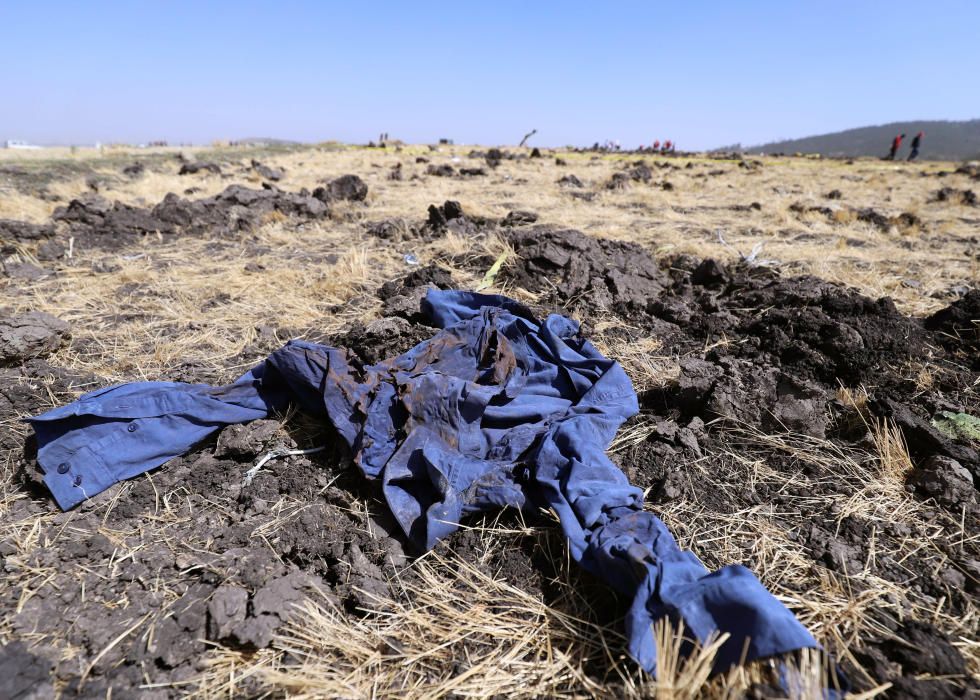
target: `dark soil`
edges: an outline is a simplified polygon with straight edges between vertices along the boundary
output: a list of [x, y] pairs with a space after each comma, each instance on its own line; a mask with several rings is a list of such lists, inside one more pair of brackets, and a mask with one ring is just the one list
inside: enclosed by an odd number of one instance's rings
[[[747, 453], [788, 474], [799, 472], [815, 495], [852, 496], [856, 487], [778, 450], [745, 440], [746, 428], [776, 435], [787, 431], [828, 440], [843, 452], [868, 454], [870, 420], [888, 418], [900, 429], [916, 464], [906, 486], [937, 519], [976, 524], [980, 460], [977, 444], [947, 437], [930, 422], [942, 411], [978, 414], [978, 291], [925, 320], [903, 316], [889, 299], [876, 300], [812, 277], [782, 277], [771, 270], [678, 256], [655, 261], [643, 247], [536, 224], [532, 212], [514, 212], [501, 222], [467, 216], [456, 201], [430, 208], [427, 221], [383, 221], [367, 225], [369, 234], [392, 240], [438, 237], [450, 229], [473, 237], [492, 231], [505, 235], [519, 256], [499, 278], [537, 294], [536, 312], [575, 313], [587, 335], [597, 322], [612, 319], [663, 341], [662, 353], [679, 359], [678, 379], [641, 395], [642, 417], [654, 425], [647, 439], [615, 455], [627, 475], [658, 504], [694, 492], [689, 464], [710, 455], [726, 488], [700, 497], [716, 513], [730, 513], [807, 494], [770, 491], [765, 483], [749, 486], [737, 472], [723, 468], [729, 452]], [[147, 477], [114, 488], [72, 512], [56, 515], [45, 546], [34, 548], [26, 564], [55, 577], [29, 595], [14, 586], [0, 590], [0, 606], [15, 638], [33, 640], [30, 648], [17, 641], [0, 649], [0, 697], [46, 697], [55, 683], [70, 697], [173, 697], [175, 689], [140, 687], [184, 681], [200, 673], [209, 642], [244, 649], [263, 649], [282, 625], [287, 605], [316, 590], [359, 616], [367, 593], [384, 598], [407, 595], [397, 581], [412, 576], [407, 548], [370, 487], [347, 468], [349, 456], [327, 428], [296, 417], [284, 424], [269, 420], [230, 428]], [[147, 210], [89, 196], [73, 201], [42, 228], [0, 221], [5, 236], [30, 241], [71, 235], [77, 246], [112, 249], [135, 245], [145, 234], [235, 236], [277, 211], [300, 221], [328, 216], [328, 201], [365, 199], [367, 186], [351, 175], [310, 194], [232, 186], [217, 196], [193, 201], [171, 195]], [[836, 575], [863, 570], [939, 601], [948, 615], [965, 615], [980, 594], [980, 555], [974, 527], [956, 548], [940, 538], [899, 560], [887, 554], [931, 533], [926, 521], [882, 528], [857, 515], [841, 517], [829, 507], [784, 522], [815, 567]], [[964, 697], [976, 689], [952, 640], [932, 625], [883, 611], [875, 621], [880, 633], [854, 650], [875, 683], [893, 682], [892, 697]], [[27, 415], [104, 382], [51, 366], [45, 358], [67, 338], [68, 328], [53, 318], [0, 316], [0, 416]], [[428, 286], [452, 287], [452, 275], [430, 265], [372, 291], [384, 302], [384, 318], [327, 339], [366, 365], [406, 350], [433, 334], [418, 315], [418, 300]], [[532, 535], [486, 557], [477, 534], [462, 530], [439, 547], [483, 569], [506, 574], [512, 583], [561, 604], [554, 580], [562, 563], [546, 556]], [[41, 486], [24, 428], [0, 421], [0, 447], [19, 450], [18, 482], [30, 498], [15, 500], [6, 518], [17, 522], [56, 509]], [[272, 460], [247, 487], [242, 476], [257, 457], [272, 448], [329, 444], [326, 453]], [[611, 623], [623, 613], [622, 603], [607, 592], [596, 593], [596, 611]], [[869, 390], [867, 406], [855, 408], [837, 398], [840, 386]], [[652, 170], [640, 162], [622, 172], [624, 182], [649, 182]], [[928, 388], [917, 385], [909, 369], [928, 365], [936, 378]], [[0, 566], [17, 551], [11, 542], [0, 542]], [[451, 166], [430, 166], [431, 175], [454, 174]], [[491, 167], [506, 154], [480, 153]], [[303, 506], [276, 508], [282, 496]], [[65, 640], [74, 653], [66, 655], [53, 639]], [[457, 262], [485, 270], [487, 260]], [[260, 355], [230, 361], [242, 367]], [[859, 686], [869, 685], [849, 667]]]
[[[93, 250], [116, 251], [133, 246], [148, 238], [160, 240], [185, 236], [232, 238], [268, 222], [273, 215], [296, 219], [296, 224], [325, 218], [331, 215], [331, 205], [340, 200], [362, 202], [368, 194], [368, 186], [357, 175], [344, 175], [311, 192], [305, 190], [295, 193], [284, 191], [267, 182], [260, 190], [233, 184], [215, 196], [193, 200], [170, 194], [154, 207], [139, 207], [108, 199], [98, 194], [84, 195], [55, 210], [50, 223], [41, 225], [0, 219], [0, 250], [14, 250], [14, 245], [26, 243], [33, 246], [39, 260], [56, 260], [66, 255], [70, 244], [73, 251]], [[256, 166], [268, 180], [277, 174], [256, 161]], [[7, 276], [19, 276], [17, 271], [6, 270]], [[32, 276], [26, 270], [20, 276]], [[42, 268], [35, 276], [45, 273]]]

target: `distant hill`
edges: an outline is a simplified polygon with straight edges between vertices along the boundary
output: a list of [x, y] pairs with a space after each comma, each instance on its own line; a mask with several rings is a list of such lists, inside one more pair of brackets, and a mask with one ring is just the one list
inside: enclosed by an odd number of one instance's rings
[[961, 161], [980, 158], [980, 119], [967, 121], [910, 121], [858, 128], [827, 134], [774, 142], [743, 149], [747, 152], [786, 153], [818, 153], [825, 156], [846, 157], [871, 156], [883, 156], [887, 154], [892, 139], [899, 133], [907, 134], [898, 156], [904, 159], [908, 154], [909, 142], [918, 131], [925, 131], [920, 154], [920, 159]]
[[290, 146], [301, 145], [301, 142], [292, 140], [264, 137], [250, 137], [246, 138], [238, 139], [235, 142], [242, 145], [265, 146]]

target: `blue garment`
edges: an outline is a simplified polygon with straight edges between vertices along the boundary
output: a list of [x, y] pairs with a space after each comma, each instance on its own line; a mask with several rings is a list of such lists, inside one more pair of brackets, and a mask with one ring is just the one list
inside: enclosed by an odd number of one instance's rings
[[422, 309], [441, 331], [403, 355], [355, 372], [342, 350], [294, 340], [228, 387], [155, 382], [126, 384], [83, 395], [78, 401], [31, 419], [39, 444], [38, 458], [47, 485], [64, 510], [118, 482], [159, 466], [224, 426], [264, 417], [293, 401], [311, 413], [328, 418], [352, 449], [355, 462], [366, 477], [381, 480], [383, 495], [406, 536], [426, 549], [456, 529], [464, 514], [507, 506], [550, 508], [558, 515], [573, 559], [633, 601], [625, 621], [630, 653], [650, 673], [657, 669], [652, 623], [667, 615], [703, 642], [716, 632], [731, 635], [717, 655], [716, 671], [736, 663], [819, 645], [795, 618], [746, 568], [734, 564], [710, 573], [691, 552], [681, 550], [662, 521], [642, 509], [642, 494], [606, 456], [605, 450], [622, 423], [638, 411], [636, 395], [623, 369], [578, 335], [578, 323], [556, 314], [539, 323], [524, 306], [502, 297], [461, 292], [430, 291]]

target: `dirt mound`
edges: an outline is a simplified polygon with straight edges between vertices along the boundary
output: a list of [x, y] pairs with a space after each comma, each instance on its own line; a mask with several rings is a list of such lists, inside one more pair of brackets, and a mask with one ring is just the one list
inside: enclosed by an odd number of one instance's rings
[[15, 364], [21, 364], [27, 360], [47, 356], [59, 348], [69, 337], [69, 327], [67, 323], [49, 314], [41, 312], [30, 312], [24, 315], [16, 316], [0, 317], [0, 366]]
[[[504, 273], [510, 283], [541, 294], [540, 306], [593, 314], [598, 310], [611, 311], [626, 324], [651, 331], [664, 341], [664, 350], [684, 356], [701, 355], [681, 362], [677, 387], [659, 399], [689, 418], [698, 415], [723, 417], [767, 430], [786, 429], [824, 438], [832, 428], [832, 404], [839, 386], [875, 385], [880, 402], [871, 404], [883, 416], [898, 422], [918, 459], [940, 454], [960, 460], [974, 473], [977, 451], [954, 443], [930, 427], [928, 412], [951, 406], [961, 411], [969, 407], [971, 378], [949, 366], [934, 400], [924, 402], [901, 372], [902, 367], [935, 360], [933, 348], [943, 340], [930, 334], [919, 320], [902, 315], [889, 299], [872, 300], [855, 291], [812, 277], [783, 277], [768, 269], [739, 265], [732, 271], [715, 261], [680, 256], [658, 262], [636, 244], [596, 239], [574, 231], [539, 226], [509, 231], [508, 237], [520, 260]], [[945, 321], [948, 327], [967, 326], [977, 298], [974, 294], [935, 316], [926, 325], [937, 329]]]
[[[572, 310], [590, 320], [600, 311], [607, 326], [617, 319], [628, 339], [629, 329], [643, 328], [663, 341], [658, 354], [680, 356], [676, 378], [640, 396], [647, 413], [646, 438], [623, 452], [619, 460], [631, 481], [651, 491], [655, 502], [670, 501], [697, 489], [685, 474], [706, 455], [739, 454], [800, 475], [799, 492], [775, 494], [762, 485], [751, 487], [733, 481], [719, 491], [740, 494], [734, 502], [721, 502], [702, 492], [701, 501], [713, 509], [732, 512], [789, 498], [820, 498], [825, 504], [854, 497], [858, 488], [816, 461], [801, 469], [791, 447], [784, 456], [758, 444], [754, 435], [803, 435], [848, 455], [882, 439], [881, 425], [892, 425], [908, 448], [914, 469], [903, 476], [905, 488], [956, 518], [978, 516], [976, 484], [980, 484], [980, 458], [975, 445], [942, 434], [930, 420], [946, 407], [977, 412], [973, 373], [947, 359], [976, 356], [977, 296], [974, 292], [924, 322], [901, 314], [889, 299], [873, 300], [853, 290], [811, 277], [783, 277], [771, 270], [740, 265], [730, 269], [715, 261], [678, 256], [658, 261], [637, 246], [588, 238], [576, 232], [538, 227], [509, 233], [520, 260], [507, 272], [510, 282], [540, 294], [541, 307]], [[895, 549], [904, 541], [925, 541], [928, 527], [921, 523], [889, 525], [873, 534], [868, 520], [825, 512], [803, 525], [798, 541], [815, 563], [832, 570], [852, 573], [865, 568], [873, 546]], [[890, 681], [907, 693], [947, 692], [942, 682], [917, 679], [923, 673], [964, 674], [963, 658], [942, 633], [931, 628], [920, 635], [929, 645], [914, 650], [887, 637], [870, 641], [864, 653], [879, 682]], [[919, 572], [915, 582], [924, 595], [944, 600], [957, 615], [970, 608], [977, 582], [977, 556], [942, 544], [942, 564], [929, 564], [930, 556], [918, 550], [903, 561], [885, 556], [875, 563], [875, 575], [902, 586], [910, 569]], [[941, 366], [938, 378], [927, 391], [908, 378], [909, 366]], [[872, 391], [861, 406], [841, 401], [841, 386]], [[886, 616], [880, 620], [901, 639], [919, 633]], [[945, 650], [939, 667], [932, 663], [934, 649]], [[713, 479], [725, 482], [724, 470], [713, 471]], [[936, 353], [943, 345], [954, 355], [948, 358]], [[785, 526], [800, 529], [792, 517]]]
[[973, 370], [980, 370], [980, 289], [974, 289], [969, 291], [961, 298], [926, 319], [925, 327], [936, 332], [938, 342], [967, 362], [971, 362]]
[[50, 676], [54, 666], [51, 661], [30, 652], [24, 643], [17, 641], [0, 648], [0, 696], [12, 700], [39, 700], [55, 696], [55, 690]]
[[924, 226], [924, 222], [917, 214], [910, 212], [901, 212], [895, 215], [887, 215], [871, 207], [857, 208], [836, 206], [809, 206], [798, 202], [790, 205], [789, 210], [797, 214], [805, 214], [814, 213], [822, 215], [832, 222], [839, 223], [844, 223], [855, 220], [867, 223], [882, 231], [886, 232], [896, 229], [900, 231], [907, 231], [921, 230]]
[[441, 177], [453, 177], [456, 173], [455, 169], [451, 166], [447, 164], [436, 165], [432, 164], [427, 167], [426, 172], [427, 175]]
[[[386, 598], [399, 594], [387, 584], [406, 561], [398, 541], [376, 535], [384, 532], [384, 523], [349, 509], [356, 496], [332, 483], [343, 480], [336, 454], [318, 464], [299, 456], [270, 462], [248, 487], [241, 484], [244, 472], [259, 453], [274, 447], [296, 447], [294, 438], [280, 431], [275, 421], [261, 421], [225, 431], [202, 451], [174, 461], [149, 480], [134, 482], [111, 516], [113, 531], [126, 534], [111, 541], [99, 532], [102, 518], [84, 511], [58, 516], [63, 523], [71, 522], [72, 537], [59, 547], [39, 548], [30, 555], [31, 565], [57, 570], [58, 585], [34, 596], [7, 619], [15, 634], [56, 633], [91, 660], [102, 654], [84, 685], [85, 696], [104, 694], [111, 683], [114, 693], [135, 691], [149, 680], [164, 681], [190, 677], [209, 640], [235, 648], [255, 649], [267, 647], [293, 602], [314, 593], [352, 609], [369, 603], [365, 593]], [[50, 670], [69, 684], [68, 694], [83, 691], [77, 667], [61, 664], [43, 648], [35, 659], [28, 659], [15, 647], [0, 651], [0, 666], [16, 662], [16, 673], [2, 675], [4, 684], [50, 679]], [[204, 517], [173, 520], [148, 537], [144, 531], [160, 490], [167, 493], [180, 485], [188, 492], [186, 507], [203, 508]], [[120, 631], [154, 615], [158, 619], [152, 639], [129, 638], [110, 644]], [[283, 515], [269, 508], [284, 495], [317, 500], [312, 506]], [[124, 548], [138, 547], [146, 555], [120, 563], [112, 579], [98, 573]], [[18, 520], [47, 507], [44, 500], [16, 502], [10, 515]], [[275, 551], [251, 534], [264, 525], [270, 532]], [[165, 591], [143, 590], [138, 581], [166, 580]], [[0, 592], [3, 608], [14, 611], [13, 588]], [[126, 606], [109, 604], [131, 590]], [[224, 504], [221, 512], [205, 508], [208, 502]], [[180, 543], [202, 543], [190, 549]]]
[[454, 200], [447, 200], [441, 205], [430, 204], [427, 211], [428, 217], [424, 222], [411, 221], [400, 218], [390, 218], [366, 224], [367, 234], [386, 240], [401, 241], [418, 239], [429, 241], [439, 238], [450, 232], [466, 238], [482, 235], [497, 228], [500, 222], [496, 219], [468, 214], [463, 209], [460, 203]]
[[594, 238], [573, 230], [566, 230], [545, 226], [509, 230], [507, 236], [519, 259], [519, 264], [501, 274], [511, 283], [534, 291], [546, 291], [550, 303], [573, 308], [588, 307], [594, 310], [625, 304], [644, 305], [663, 290], [662, 275], [647, 253], [637, 244]]
[[782, 366], [789, 366], [805, 377], [829, 383], [839, 380], [848, 385], [861, 381], [867, 374], [924, 353], [920, 324], [899, 313], [890, 299], [871, 300], [857, 292], [810, 277], [778, 278], [759, 285], [757, 276], [742, 273], [733, 280], [725, 306], [763, 310], [754, 319], [740, 319], [737, 330], [757, 340], [757, 344], [739, 346], [739, 355], [751, 357], [766, 353]]
[[112, 202], [98, 195], [85, 195], [70, 202], [68, 206], [56, 209], [51, 218], [65, 225], [64, 236], [75, 238], [76, 245], [108, 250], [121, 248], [150, 233], [165, 236], [184, 235], [229, 235], [252, 229], [265, 222], [272, 213], [309, 219], [325, 218], [329, 213], [328, 204], [306, 192], [290, 193], [271, 187], [255, 189], [233, 184], [216, 196], [191, 201], [170, 193], [153, 208], [141, 208], [119, 202]]
[[209, 162], [192, 162], [183, 164], [179, 170], [178, 174], [183, 175], [196, 174], [202, 172], [207, 172], [213, 174], [221, 174], [221, 168], [217, 163]]
[[50, 224], [36, 224], [20, 221], [4, 219], [0, 219], [0, 243], [5, 239], [16, 241], [35, 241], [52, 237], [55, 232], [54, 226]]
[[944, 187], [934, 193], [935, 200], [941, 202], [948, 202], [970, 206], [975, 206], [979, 203], [976, 193], [971, 190], [963, 189], [962, 190], [950, 187]]
[[141, 177], [145, 172], [146, 168], [144, 163], [137, 161], [122, 168], [121, 172], [128, 177], [134, 179]]
[[[700, 553], [725, 561], [733, 550], [715, 551], [727, 537], [748, 536], [767, 548], [766, 534], [740, 528], [761, 510], [792, 537], [784, 588], [794, 599], [807, 601], [816, 580], [861, 587], [867, 575], [872, 582], [861, 594], [885, 602], [829, 622], [847, 631], [859, 614], [873, 619], [854, 652], [875, 682], [893, 682], [895, 697], [960, 697], [970, 680], [956, 639], [919, 619], [967, 618], [980, 591], [980, 556], [969, 524], [977, 519], [977, 445], [937, 428], [936, 416], [979, 413], [976, 395], [980, 293], [973, 291], [924, 321], [901, 314], [893, 304], [811, 277], [784, 277], [773, 270], [686, 256], [656, 258], [642, 246], [533, 223], [533, 213], [514, 211], [501, 221], [469, 215], [456, 200], [430, 207], [427, 220], [388, 219], [366, 225], [367, 234], [387, 240], [434, 240], [450, 231], [473, 238], [492, 233], [506, 238], [517, 254], [499, 273], [498, 281], [533, 292], [535, 311], [571, 313], [582, 320], [586, 337], [614, 345], [639, 387], [642, 413], [627, 425], [613, 455], [633, 483], [649, 492], [654, 507], [697, 494], [700, 507], [738, 523], [736, 535], [711, 532]], [[65, 684], [67, 695], [152, 695], [154, 684], [184, 684], [204, 671], [200, 658], [215, 644], [251, 652], [269, 646], [291, 603], [311, 594], [355, 618], [379, 599], [400, 599], [414, 573], [397, 529], [374, 500], [375, 492], [348, 469], [349, 458], [327, 427], [297, 417], [228, 428], [187, 455], [68, 514], [53, 516], [49, 545], [21, 549], [13, 540], [0, 540], [0, 566], [14, 561], [25, 578], [0, 588], [0, 602], [13, 637], [43, 640], [29, 649], [16, 643], [0, 648], [0, 696]], [[126, 247], [146, 235], [233, 235], [261, 224], [273, 211], [302, 220], [323, 218], [336, 198], [364, 201], [360, 179], [325, 185], [318, 195], [236, 187], [196, 202], [171, 195], [154, 208], [138, 208], [88, 194], [58, 212], [56, 226], [0, 222], [0, 235], [30, 243], [71, 234], [81, 246]], [[48, 318], [7, 323], [15, 350], [0, 371], [0, 417], [34, 414], [106, 382], [29, 358], [56, 349], [68, 330]], [[406, 350], [432, 335], [418, 310], [427, 287], [451, 288], [458, 282], [444, 266], [419, 265], [376, 290], [383, 317], [321, 340], [346, 348], [355, 364], [368, 365]], [[546, 553], [534, 536], [485, 552], [479, 531], [463, 529], [440, 548], [557, 606], [569, 592], [559, 584], [563, 543]], [[33, 498], [11, 498], [5, 518], [17, 524], [51, 512], [21, 426], [0, 419], [0, 445], [11, 452], [18, 485]], [[883, 425], [895, 429], [911, 455], [910, 469], [893, 473], [876, 466]], [[599, 622], [617, 623], [625, 612], [615, 596], [585, 580], [581, 588]], [[921, 508], [912, 519], [878, 517], [875, 503], [886, 484]], [[324, 452], [272, 460], [247, 484], [243, 476], [258, 457], [273, 449], [325, 446]], [[532, 525], [546, 532], [554, 525], [529, 513], [513, 530]], [[965, 530], [957, 539], [936, 536], [939, 521]], [[488, 261], [466, 259], [467, 273], [485, 274]], [[211, 380], [202, 368], [188, 367], [182, 380]], [[657, 339], [657, 348], [632, 347], [633, 337]], [[703, 532], [694, 512], [681, 535]], [[915, 591], [916, 608], [900, 599], [900, 591]], [[594, 670], [597, 678], [608, 672], [604, 657]], [[246, 366], [252, 358], [233, 358], [228, 364]], [[37, 586], [36, 571], [53, 578]]]
[[255, 159], [252, 159], [250, 165], [252, 170], [261, 177], [272, 182], [278, 182], [285, 174], [285, 170], [281, 168], [276, 168], [266, 165]]
[[538, 221], [539, 215], [535, 212], [527, 210], [513, 210], [508, 213], [501, 222], [501, 226], [509, 227], [529, 225]]
[[957, 174], [962, 174], [976, 180], [980, 180], [980, 165], [976, 161], [973, 161], [960, 165], [954, 172]]
[[[31, 359], [19, 365], [0, 367], [0, 416], [11, 418], [35, 415], [51, 406], [52, 401], [70, 401], [75, 397], [77, 387], [95, 388], [101, 384], [101, 380], [93, 376], [53, 366], [44, 359]], [[22, 450], [24, 445], [22, 432], [12, 423], [0, 422], [0, 448]]]
[[325, 203], [335, 200], [364, 201], [368, 193], [368, 186], [359, 176], [348, 174], [329, 181], [324, 187], [317, 188], [312, 195]]

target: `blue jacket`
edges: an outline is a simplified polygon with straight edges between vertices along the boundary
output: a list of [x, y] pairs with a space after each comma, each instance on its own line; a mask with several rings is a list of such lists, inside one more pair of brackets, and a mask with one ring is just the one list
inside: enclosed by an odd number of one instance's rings
[[352, 449], [355, 462], [366, 477], [380, 480], [385, 500], [407, 537], [425, 549], [455, 530], [464, 514], [507, 506], [545, 508], [557, 513], [573, 559], [632, 601], [625, 623], [630, 653], [650, 673], [657, 669], [652, 623], [667, 615], [703, 642], [716, 632], [730, 635], [717, 656], [716, 671], [739, 662], [819, 645], [797, 620], [746, 568], [735, 564], [710, 573], [691, 552], [681, 550], [661, 520], [643, 509], [642, 494], [606, 456], [605, 450], [622, 423], [638, 411], [636, 395], [623, 369], [578, 335], [578, 323], [556, 314], [539, 323], [524, 306], [503, 297], [451, 291], [430, 291], [422, 308], [440, 332], [404, 354], [355, 373], [342, 350], [293, 340], [232, 384], [222, 387], [161, 382], [132, 383], [88, 393], [73, 403], [31, 419], [39, 444], [38, 458], [46, 484], [65, 510], [118, 482], [159, 466], [226, 425], [262, 418], [292, 402], [330, 421]]

